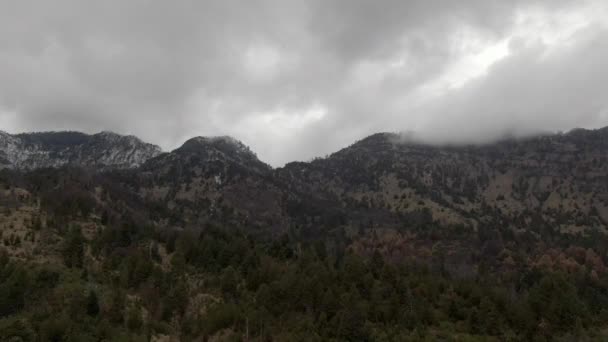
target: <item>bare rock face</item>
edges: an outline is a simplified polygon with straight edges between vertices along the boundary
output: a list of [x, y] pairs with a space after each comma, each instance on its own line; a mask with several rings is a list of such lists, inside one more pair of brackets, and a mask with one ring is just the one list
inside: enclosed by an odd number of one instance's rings
[[26, 170], [49, 167], [59, 167], [67, 165], [105, 169], [113, 168], [118, 169], [138, 167], [146, 161], [160, 154], [162, 150], [157, 146], [146, 143], [133, 136], [124, 136], [109, 132], [104, 132], [92, 135], [75, 132], [54, 132], [30, 133], [13, 135], [0, 131], [0, 168], [8, 168]]

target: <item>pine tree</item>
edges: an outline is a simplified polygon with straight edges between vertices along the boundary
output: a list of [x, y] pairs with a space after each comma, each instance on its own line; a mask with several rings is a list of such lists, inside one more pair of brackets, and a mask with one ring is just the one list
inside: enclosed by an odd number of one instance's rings
[[97, 294], [92, 290], [90, 290], [89, 293], [87, 301], [87, 313], [89, 316], [96, 317], [99, 313], [100, 309]]
[[62, 251], [64, 262], [68, 267], [73, 268], [80, 268], [83, 266], [84, 252], [84, 244], [85, 240], [79, 227], [71, 228], [66, 238], [63, 251]]

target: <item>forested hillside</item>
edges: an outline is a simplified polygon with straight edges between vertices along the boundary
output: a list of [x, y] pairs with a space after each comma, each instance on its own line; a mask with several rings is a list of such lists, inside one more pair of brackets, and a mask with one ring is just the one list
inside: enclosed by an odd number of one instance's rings
[[250, 149], [232, 138], [194, 138], [173, 152], [150, 156], [138, 167], [97, 168], [74, 163], [56, 168], [3, 169], [0, 174], [0, 340], [13, 341], [564, 341], [608, 340], [608, 154], [608, 129], [504, 141], [485, 146], [430, 146], [412, 142], [396, 134], [376, 134], [322, 159], [273, 169], [259, 160]]

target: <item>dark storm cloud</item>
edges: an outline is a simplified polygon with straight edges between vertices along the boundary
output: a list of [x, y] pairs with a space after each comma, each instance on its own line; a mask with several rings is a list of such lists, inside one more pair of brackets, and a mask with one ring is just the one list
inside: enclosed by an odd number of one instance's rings
[[[231, 134], [251, 145], [263, 159], [275, 164], [322, 155], [378, 130], [419, 130], [424, 139], [461, 141], [466, 138], [490, 139], [509, 130], [525, 132], [582, 125], [600, 125], [605, 108], [599, 85], [606, 72], [603, 28], [591, 25], [566, 45], [556, 45], [550, 56], [542, 58], [551, 49], [541, 43], [511, 44], [510, 54], [483, 74], [442, 92], [432, 91], [439, 80], [449, 76], [465, 56], [512, 36], [522, 24], [521, 13], [538, 13], [546, 22], [593, 5], [605, 10], [601, 2], [469, 0], [465, 1], [413, 0], [364, 0], [152, 1], [0, 0], [0, 123], [5, 130], [77, 129], [92, 132], [104, 129], [133, 134], [171, 149], [190, 136]], [[462, 124], [474, 119], [480, 124], [474, 126]], [[582, 64], [580, 59], [593, 60]]]

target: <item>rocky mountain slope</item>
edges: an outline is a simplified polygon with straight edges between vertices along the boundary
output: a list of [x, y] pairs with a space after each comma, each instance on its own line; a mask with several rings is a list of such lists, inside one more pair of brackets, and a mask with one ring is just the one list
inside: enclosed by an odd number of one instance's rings
[[287, 223], [281, 213], [282, 204], [281, 199], [282, 190], [275, 185], [272, 176], [272, 168], [259, 160], [249, 148], [239, 141], [230, 137], [197, 137], [189, 140], [172, 152], [163, 154], [146, 162], [131, 178], [129, 186], [145, 200], [165, 208], [174, 213], [173, 217], [178, 217], [184, 226], [198, 226], [211, 219], [231, 220], [235, 224], [256, 224], [266, 226], [276, 226], [281, 222], [282, 226], [275, 229], [285, 228]]
[[397, 134], [375, 134], [326, 158], [307, 163], [292, 163], [277, 171], [278, 177], [293, 189], [336, 201], [348, 208], [376, 208], [398, 215], [426, 208], [443, 224], [461, 224], [476, 227], [483, 223], [485, 210], [491, 210], [511, 220], [519, 219], [518, 228], [530, 228], [532, 218], [536, 217], [553, 226], [566, 231], [576, 231], [588, 228], [607, 229], [608, 217], [608, 129], [594, 131], [578, 130], [566, 134], [537, 137], [524, 140], [508, 140], [481, 146], [429, 146], [404, 141]]
[[[566, 134], [536, 137], [523, 140], [508, 140], [481, 146], [432, 146], [414, 143], [394, 134], [375, 134], [323, 159], [287, 164], [284, 168], [273, 169], [262, 162], [242, 144], [231, 138], [194, 138], [176, 150], [151, 159], [137, 169], [106, 175], [111, 181], [132, 194], [164, 218], [158, 223], [174, 227], [195, 229], [209, 223], [281, 234], [287, 232], [303, 237], [321, 236], [340, 229], [350, 234], [354, 232], [414, 232], [424, 240], [432, 233], [436, 238], [455, 231], [467, 231], [460, 238], [474, 234], [487, 234], [493, 239], [499, 236], [516, 236], [515, 243], [538, 252], [535, 258], [543, 255], [545, 249], [537, 247], [538, 243], [560, 244], [564, 240], [606, 235], [608, 226], [608, 162], [606, 152], [608, 145], [608, 129], [591, 131], [577, 130]], [[463, 239], [451, 248], [458, 267], [470, 265], [470, 250], [484, 249], [486, 236], [481, 239]], [[423, 255], [431, 239], [415, 249], [387, 247], [393, 259], [398, 260], [407, 255]]]
[[93, 167], [102, 169], [109, 168], [135, 168], [147, 160], [160, 154], [160, 147], [145, 143], [133, 136], [123, 136], [109, 132], [104, 132], [92, 135], [75, 132], [57, 132], [29, 133], [13, 135], [0, 131], [0, 168], [11, 168], [28, 170], [47, 167], [60, 167], [66, 165], [75, 165], [85, 167]]
[[372, 225], [395, 229], [421, 217], [431, 217], [431, 221], [443, 226], [460, 226], [475, 230], [499, 222], [511, 229], [533, 231], [549, 226], [565, 233], [579, 233], [589, 230], [607, 232], [608, 225], [608, 128], [593, 131], [576, 130], [566, 134], [541, 136], [522, 140], [507, 140], [481, 146], [430, 146], [409, 141], [397, 134], [381, 133], [370, 136], [323, 159], [291, 163], [282, 168], [274, 169], [264, 163], [245, 145], [232, 137], [192, 138], [170, 153], [161, 153], [158, 147], [144, 143], [136, 138], [103, 133], [90, 136], [74, 132], [0, 135], [0, 159], [4, 167], [22, 169], [67, 165], [132, 170], [109, 175], [144, 201], [164, 208], [183, 225], [197, 225], [214, 217], [232, 217], [234, 223], [271, 227], [276, 231], [297, 227], [304, 229], [339, 223], [351, 227]]
[[[416, 143], [397, 134], [377, 133], [320, 160], [291, 163], [275, 170], [258, 159], [245, 145], [230, 137], [194, 138], [172, 152], [163, 153], [132, 138], [106, 134], [91, 136], [75, 133], [2, 136], [5, 169], [0, 170], [0, 265], [11, 265], [0, 276], [0, 303], [11, 303], [0, 307], [0, 338], [28, 330], [40, 340], [81, 330], [88, 336], [115, 336], [117, 332], [186, 341], [235, 339], [268, 340], [453, 340], [455, 335], [471, 341], [516, 340], [595, 340], [606, 340], [608, 279], [608, 128], [498, 142], [479, 146], [433, 146]], [[91, 331], [101, 320], [108, 328]], [[83, 314], [85, 299], [93, 303]]]

